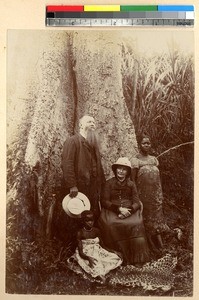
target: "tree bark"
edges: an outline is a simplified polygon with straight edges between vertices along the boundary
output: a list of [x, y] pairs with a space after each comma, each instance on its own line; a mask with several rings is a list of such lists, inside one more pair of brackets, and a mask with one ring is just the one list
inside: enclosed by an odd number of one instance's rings
[[91, 114], [97, 121], [98, 132], [101, 143], [101, 151], [103, 158], [103, 164], [105, 171], [107, 177], [111, 176], [111, 165], [121, 156], [133, 157], [137, 151], [137, 145], [134, 128], [128, 110], [123, 93], [122, 84], [122, 74], [121, 70], [122, 66], [122, 35], [116, 31], [106, 32], [97, 31], [93, 34], [86, 32], [79, 31], [74, 37], [73, 44], [73, 55], [75, 63], [75, 71], [78, 90], [77, 91], [78, 104], [77, 109], [77, 114], [78, 118], [85, 114]]
[[[103, 167], [107, 178], [112, 176], [111, 165], [121, 156], [133, 157], [137, 151], [137, 146], [134, 128], [123, 94], [122, 81], [122, 56], [121, 49], [122, 37], [119, 32], [97, 31], [92, 33], [87, 31], [70, 32], [60, 31], [35, 31], [31, 34], [25, 31], [11, 32], [9, 36], [8, 67], [9, 72], [8, 97], [8, 178], [8, 201], [13, 203], [17, 199], [26, 206], [32, 201], [37, 207], [38, 221], [40, 217], [44, 223], [44, 231], [50, 237], [50, 224], [53, 218], [54, 200], [60, 193], [62, 176], [61, 165], [61, 156], [63, 144], [67, 136], [77, 131], [79, 119], [84, 114], [91, 114], [96, 120], [100, 141]], [[23, 186], [24, 179], [31, 184]]]

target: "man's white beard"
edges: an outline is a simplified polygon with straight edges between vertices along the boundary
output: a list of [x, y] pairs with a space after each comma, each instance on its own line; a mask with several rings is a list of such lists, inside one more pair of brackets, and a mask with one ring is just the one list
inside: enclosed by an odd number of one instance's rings
[[86, 139], [91, 146], [95, 148], [99, 148], [98, 138], [96, 132], [92, 129], [89, 128], [87, 131]]

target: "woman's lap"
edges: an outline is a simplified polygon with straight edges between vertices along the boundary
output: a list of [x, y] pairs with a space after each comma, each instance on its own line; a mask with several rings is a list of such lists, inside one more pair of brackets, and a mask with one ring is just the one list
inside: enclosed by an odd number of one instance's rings
[[115, 241], [125, 239], [142, 236], [146, 235], [145, 234], [143, 223], [142, 216], [139, 215], [139, 211], [129, 217], [124, 219], [120, 219], [114, 212], [103, 209], [101, 213], [100, 217], [98, 221], [99, 227], [101, 229], [102, 237], [104, 236], [107, 239], [111, 239]]

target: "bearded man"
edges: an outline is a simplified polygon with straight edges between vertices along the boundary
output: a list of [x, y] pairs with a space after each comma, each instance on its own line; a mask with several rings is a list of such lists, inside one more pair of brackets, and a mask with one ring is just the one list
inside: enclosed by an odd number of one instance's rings
[[101, 163], [101, 160], [99, 150], [98, 143], [95, 131], [96, 127], [94, 118], [90, 116], [86, 115], [80, 119], [79, 124], [80, 130], [79, 134], [74, 135], [70, 137], [65, 141], [63, 149], [62, 160], [62, 166], [64, 181], [64, 186], [65, 194], [69, 193], [72, 198], [77, 196], [78, 192], [81, 192], [87, 196], [90, 201], [91, 205], [91, 210], [93, 211], [95, 220], [97, 220], [99, 216], [100, 210], [99, 203], [101, 190], [102, 186], [105, 181], [105, 177]]

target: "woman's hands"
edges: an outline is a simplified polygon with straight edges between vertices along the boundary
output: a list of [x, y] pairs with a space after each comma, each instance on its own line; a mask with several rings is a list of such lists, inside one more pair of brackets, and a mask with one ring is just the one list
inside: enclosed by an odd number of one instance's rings
[[119, 210], [119, 214], [118, 217], [122, 219], [129, 217], [131, 214], [131, 209], [130, 208], [120, 207], [117, 209]]

